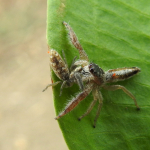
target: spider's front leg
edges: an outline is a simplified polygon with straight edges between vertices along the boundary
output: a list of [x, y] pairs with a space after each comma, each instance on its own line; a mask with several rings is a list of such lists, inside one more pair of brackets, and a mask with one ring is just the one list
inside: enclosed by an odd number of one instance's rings
[[87, 84], [82, 92], [80, 93], [68, 103], [64, 110], [55, 118], [56, 120], [63, 116], [75, 108], [79, 103], [81, 101], [88, 96], [90, 92], [91, 92], [93, 87], [93, 83], [88, 83], [90, 84]]
[[76, 48], [79, 50], [80, 58], [80, 60], [84, 60], [88, 62], [89, 62], [89, 61], [88, 57], [86, 53], [83, 49], [81, 45], [78, 40], [77, 36], [76, 35], [70, 26], [65, 22], [63, 22], [63, 23], [68, 31], [69, 31], [69, 37], [71, 41], [71, 42], [75, 47]]

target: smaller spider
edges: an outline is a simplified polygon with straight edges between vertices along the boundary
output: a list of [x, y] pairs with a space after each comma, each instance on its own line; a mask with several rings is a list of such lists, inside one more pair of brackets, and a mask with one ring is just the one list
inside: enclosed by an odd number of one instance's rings
[[74, 84], [72, 83], [77, 83], [79, 86], [80, 90], [83, 90], [83, 82], [82, 82], [80, 70], [82, 70], [82, 67], [80, 66], [78, 66], [74, 64], [75, 62], [76, 57], [73, 59], [70, 69], [68, 69], [68, 65], [67, 64], [65, 55], [63, 49], [62, 51], [64, 59], [63, 61], [62, 57], [61, 57], [58, 52], [53, 49], [52, 49], [49, 51], [48, 52], [50, 56], [50, 66], [53, 70], [59, 79], [63, 81], [58, 81], [54, 83], [50, 84], [47, 85], [45, 89], [43, 89], [43, 93], [48, 87], [53, 86], [55, 86], [60, 83], [63, 83], [61, 84], [60, 93], [60, 97], [62, 93], [62, 90], [65, 86], [65, 88], [70, 87]]
[[[120, 81], [127, 79], [135, 75], [140, 72], [140, 68], [136, 67], [129, 67], [113, 69], [109, 70], [105, 72], [96, 64], [92, 63], [90, 63], [88, 57], [86, 53], [83, 49], [78, 40], [76, 35], [70, 26], [65, 22], [63, 22], [66, 28], [69, 32], [69, 36], [72, 44], [79, 50], [80, 59], [75, 62], [74, 61], [74, 65], [81, 66], [81, 69], [76, 72], [80, 75], [80, 76], [82, 80], [85, 84], [83, 91], [77, 94], [76, 97], [71, 100], [60, 114], [55, 118], [56, 120], [63, 116], [72, 110], [84, 99], [92, 92], [93, 96], [93, 100], [94, 99], [87, 110], [83, 115], [78, 118], [80, 120], [87, 115], [88, 115], [97, 101], [97, 99], [99, 103], [98, 108], [95, 119], [94, 118], [94, 123], [93, 127], [95, 128], [97, 120], [99, 116], [102, 106], [103, 102], [103, 98], [101, 92], [98, 90], [101, 88], [105, 88], [103, 89], [114, 91], [120, 89], [122, 89], [126, 94], [132, 98], [138, 111], [140, 109], [135, 98], [131, 92], [127, 90], [124, 86], [118, 85], [105, 85], [108, 83]], [[70, 73], [74, 75], [75, 72]]]

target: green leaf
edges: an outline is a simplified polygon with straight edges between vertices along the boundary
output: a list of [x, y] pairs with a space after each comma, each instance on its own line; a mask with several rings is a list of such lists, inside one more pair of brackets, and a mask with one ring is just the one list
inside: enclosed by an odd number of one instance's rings
[[[49, 47], [58, 51], [61, 55], [62, 48], [64, 50], [66, 55], [69, 66], [75, 56], [79, 56], [78, 52], [74, 47], [70, 45], [65, 28], [62, 23], [62, 21], [70, 22], [69, 23], [75, 32], [81, 44], [88, 55], [91, 62], [97, 63], [104, 71], [111, 69], [117, 68], [137, 66], [141, 69], [141, 73], [134, 77], [125, 81], [116, 83], [124, 86], [134, 94], [141, 109], [141, 110], [137, 112], [133, 100], [120, 90], [112, 92], [101, 89], [104, 100], [102, 110], [95, 129], [92, 127], [98, 104], [95, 106], [89, 115], [83, 118], [80, 122], [76, 119], [85, 112], [93, 98], [91, 94], [72, 111], [58, 120], [61, 129], [69, 149], [74, 150], [97, 150], [101, 149], [106, 150], [114, 150], [118, 149], [125, 150], [129, 149], [136, 150], [150, 149], [150, 93], [150, 44], [150, 1], [137, 0], [91, 0], [87, 1], [63, 0], [48, 0], [47, 38]], [[79, 87], [76, 85], [70, 88], [64, 89], [61, 97], [59, 97], [60, 85], [53, 88], [54, 98], [54, 102], [56, 110], [56, 115], [63, 109], [68, 101], [79, 91]], [[52, 71], [52, 78], [54, 82], [59, 80]]]

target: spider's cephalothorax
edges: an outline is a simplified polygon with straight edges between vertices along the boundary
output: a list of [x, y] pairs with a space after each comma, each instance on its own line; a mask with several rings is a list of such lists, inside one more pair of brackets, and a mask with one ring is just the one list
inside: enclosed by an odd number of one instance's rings
[[95, 76], [99, 78], [101, 78], [105, 73], [104, 72], [97, 64], [91, 63], [89, 66], [89, 70], [93, 75], [94, 76]]
[[[67, 105], [62, 112], [58, 114], [58, 116], [54, 119], [58, 119], [66, 114], [72, 110], [84, 99], [92, 92], [93, 96], [93, 100], [90, 105], [86, 112], [81, 116], [78, 119], [80, 120], [88, 114], [89, 114], [96, 102], [98, 101], [99, 103], [95, 119], [94, 120], [94, 128], [96, 125], [96, 123], [100, 113], [102, 106], [103, 102], [103, 98], [101, 92], [100, 93], [100, 88], [102, 88], [113, 91], [115, 90], [122, 89], [126, 94], [132, 98], [138, 110], [140, 109], [135, 98], [132, 94], [132, 93], [127, 90], [124, 86], [118, 85], [105, 85], [108, 83], [125, 80], [135, 75], [140, 72], [140, 68], [136, 67], [112, 69], [105, 72], [96, 64], [92, 63], [90, 63], [88, 57], [86, 53], [83, 49], [78, 40], [76, 35], [70, 26], [65, 22], [63, 22], [66, 28], [69, 32], [69, 37], [71, 42], [79, 52], [80, 57], [81, 58], [73, 63], [74, 67], [73, 66], [74, 69], [69, 72], [66, 68], [66, 77], [68, 78], [62, 78], [60, 73], [59, 75], [57, 71], [55, 71], [56, 67], [52, 68], [57, 76], [64, 82], [72, 83], [78, 83], [79, 87], [82, 87], [82, 91], [77, 94]], [[84, 84], [84, 89], [83, 86], [83, 82]]]
[[99, 85], [102, 85], [105, 81], [105, 75], [104, 71], [96, 64], [92, 63], [89, 65], [89, 69], [90, 73], [94, 76], [94, 82]]
[[85, 81], [92, 81], [96, 83], [96, 84], [100, 86], [104, 83], [105, 83], [105, 73], [98, 65], [94, 63], [90, 63], [89, 65], [83, 67], [81, 71], [82, 76], [82, 80]]

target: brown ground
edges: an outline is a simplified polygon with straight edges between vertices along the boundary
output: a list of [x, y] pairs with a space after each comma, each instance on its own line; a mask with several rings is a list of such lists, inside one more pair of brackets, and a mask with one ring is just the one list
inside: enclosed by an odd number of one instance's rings
[[55, 114], [52, 97], [52, 92], [50, 87], [46, 92], [42, 93], [42, 89], [49, 83], [50, 83], [49, 60], [47, 52], [46, 35], [46, 14], [47, 8], [46, 1], [40, 0], [28, 0], [24, 1], [16, 0], [0, 0], [0, 69], [0, 136], [0, 150], [66, 150], [68, 149], [65, 143], [60, 130], [58, 126], [57, 121], [54, 120]]

